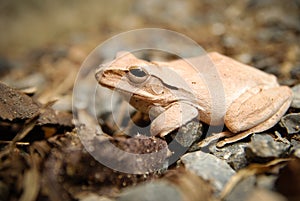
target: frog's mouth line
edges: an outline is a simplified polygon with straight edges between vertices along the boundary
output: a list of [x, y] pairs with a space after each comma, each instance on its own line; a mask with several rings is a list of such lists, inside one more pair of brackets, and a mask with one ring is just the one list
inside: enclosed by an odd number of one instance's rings
[[[99, 82], [101, 81], [97, 82], [103, 87], [110, 89], [110, 90], [118, 92], [124, 96], [128, 98], [133, 97], [131, 98], [136, 98], [142, 100], [146, 102], [152, 102], [153, 104], [166, 105], [170, 104], [171, 103], [175, 101], [166, 102], [164, 97], [151, 94], [152, 93], [147, 93], [147, 95], [142, 95], [138, 93], [133, 92], [129, 90], [126, 90], [123, 86], [122, 88], [118, 87], [116, 87], [115, 82]], [[113, 84], [108, 84], [108, 83], [112, 83]]]

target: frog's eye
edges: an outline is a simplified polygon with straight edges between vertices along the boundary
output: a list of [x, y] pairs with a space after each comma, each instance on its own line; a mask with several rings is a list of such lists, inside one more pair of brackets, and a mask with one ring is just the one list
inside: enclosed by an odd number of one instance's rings
[[128, 76], [129, 80], [134, 83], [138, 84], [143, 82], [147, 79], [149, 75], [146, 70], [141, 67], [135, 66], [131, 66], [129, 69]]

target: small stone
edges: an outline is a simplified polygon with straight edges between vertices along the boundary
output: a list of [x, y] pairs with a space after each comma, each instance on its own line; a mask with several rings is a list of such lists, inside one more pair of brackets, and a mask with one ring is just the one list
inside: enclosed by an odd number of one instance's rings
[[295, 156], [300, 159], [300, 142], [297, 140], [292, 139], [291, 142], [292, 148], [291, 146], [291, 151], [293, 154]]
[[0, 75], [2, 75], [8, 72], [9, 72], [9, 70], [13, 68], [13, 63], [6, 58], [2, 57], [0, 57]]
[[196, 121], [192, 121], [185, 125], [181, 127], [174, 138], [181, 146], [186, 147], [190, 147], [195, 142], [199, 140], [202, 135], [202, 125], [198, 120]]
[[[300, 65], [298, 65], [294, 67], [290, 72], [291, 78], [297, 80], [299, 80], [300, 78]], [[297, 88], [294, 90], [299, 92], [300, 88], [299, 90], [299, 86], [300, 84], [297, 85], [292, 88], [293, 92], [294, 92], [293, 88]]]
[[229, 165], [235, 170], [238, 170], [247, 166], [248, 164], [247, 158], [246, 157], [245, 148], [247, 147], [248, 143], [234, 143], [227, 146], [220, 148], [216, 147], [216, 145], [214, 144], [209, 147], [210, 152], [214, 155], [223, 160], [226, 160]]
[[217, 23], [213, 23], [212, 26], [212, 34], [215, 35], [219, 36], [224, 34], [226, 30], [226, 29], [223, 23], [215, 22]]
[[160, 181], [158, 182], [152, 182], [140, 185], [136, 187], [129, 188], [124, 191], [117, 200], [118, 201], [148, 201], [152, 200], [161, 201], [169, 200], [178, 201], [183, 201], [183, 199], [180, 193], [177, 188], [171, 185], [167, 182]]
[[181, 157], [181, 160], [187, 169], [193, 172], [204, 179], [210, 181], [215, 189], [215, 192], [217, 196], [222, 190], [231, 177], [235, 174], [235, 171], [223, 160], [222, 160], [211, 154], [205, 153], [201, 151], [196, 151], [198, 152], [188, 153], [186, 154]]
[[286, 128], [286, 129], [289, 135], [290, 134], [294, 134], [299, 132], [300, 130], [300, 113], [291, 113], [286, 115], [281, 118], [281, 125]]
[[226, 47], [231, 48], [237, 45], [241, 42], [237, 37], [229, 35], [225, 35], [223, 39], [222, 44]]
[[243, 63], [248, 64], [250, 64], [252, 60], [253, 59], [251, 54], [249, 53], [243, 53], [238, 55], [237, 54], [236, 59]]
[[248, 146], [246, 150], [246, 153], [248, 157], [254, 159], [254, 160], [261, 159], [270, 159], [280, 157], [282, 157], [287, 153], [290, 146], [290, 142], [289, 144], [288, 141], [283, 142], [281, 141], [275, 141], [275, 139], [271, 136], [267, 134], [255, 134], [251, 136], [251, 141]]
[[272, 191], [264, 189], [257, 188], [252, 192], [251, 196], [245, 201], [256, 201], [260, 200], [267, 201], [289, 201], [286, 198], [279, 193]]
[[264, 189], [273, 190], [274, 188], [275, 182], [277, 179], [277, 175], [269, 175], [261, 174], [263, 175], [258, 175], [256, 178], [256, 187], [258, 187]]
[[293, 98], [292, 102], [291, 107], [296, 108], [298, 108], [299, 110], [300, 106], [300, 84], [297, 85], [293, 87], [292, 88], [293, 94]]
[[233, 188], [231, 192], [225, 197], [224, 201], [240, 201], [242, 197], [243, 198], [247, 198], [251, 197], [253, 190], [254, 192], [255, 184], [255, 179], [254, 175], [243, 180], [237, 185]]
[[113, 201], [112, 199], [102, 196], [100, 196], [94, 193], [86, 193], [86, 195], [82, 194], [84, 195], [81, 195], [77, 196], [77, 199], [80, 201]]
[[161, 177], [157, 180], [150, 182], [136, 185], [123, 190], [121, 194], [117, 200], [125, 201], [138, 200], [136, 201], [164, 200], [187, 201], [193, 200], [191, 201], [201, 200], [210, 201], [215, 200], [213, 197], [213, 191], [211, 186], [208, 182], [203, 180], [202, 178], [187, 170], [182, 166], [169, 170]]
[[300, 159], [300, 149], [298, 149], [294, 151], [294, 156], [295, 156]]

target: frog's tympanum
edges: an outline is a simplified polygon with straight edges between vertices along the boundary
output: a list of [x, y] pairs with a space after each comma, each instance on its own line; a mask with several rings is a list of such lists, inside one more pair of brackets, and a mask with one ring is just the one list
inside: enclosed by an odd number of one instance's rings
[[[291, 105], [292, 93], [289, 87], [285, 86], [279, 86], [276, 77], [261, 71], [255, 68], [241, 63], [218, 53], [214, 52], [202, 56], [186, 59], [180, 59], [167, 62], [150, 62], [136, 58], [133, 54], [126, 52], [119, 53], [115, 60], [109, 63], [102, 65], [96, 73], [96, 79], [101, 85], [114, 90], [118, 90], [122, 94], [131, 96], [129, 103], [139, 111], [146, 114], [150, 115], [152, 120], [150, 130], [152, 135], [164, 136], [195, 118], [209, 125], [220, 125], [225, 124], [228, 130], [221, 133], [214, 137], [227, 136], [227, 138], [219, 142], [219, 146], [242, 139], [251, 134], [264, 131], [275, 125]], [[208, 58], [213, 65], [216, 71], [209, 71], [209, 65], [204, 58]], [[214, 108], [213, 101], [223, 103], [224, 108]], [[212, 90], [221, 90], [222, 96], [212, 96]], [[214, 83], [214, 78], [216, 83], [220, 82], [220, 87], [210, 87], [209, 85]], [[210, 78], [205, 77], [208, 70], [210, 73]], [[224, 100], [212, 100], [214, 97], [218, 97]], [[197, 68], [193, 67], [191, 63], [197, 63]], [[211, 72], [215, 72], [215, 75], [211, 75]]]

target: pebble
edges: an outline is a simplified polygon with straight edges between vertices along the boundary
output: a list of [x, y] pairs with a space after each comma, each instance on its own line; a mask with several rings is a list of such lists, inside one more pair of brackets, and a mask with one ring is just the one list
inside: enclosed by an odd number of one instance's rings
[[156, 200], [170, 200], [199, 201], [197, 200], [213, 201], [215, 200], [213, 196], [213, 190], [207, 181], [205, 181], [200, 177], [189, 171], [185, 170], [185, 168], [181, 166], [177, 166], [177, 167], [168, 171], [159, 178], [159, 180], [152, 180], [152, 182], [144, 183], [140, 185], [134, 186], [124, 189], [120, 196], [118, 200], [145, 200], [149, 201]]
[[256, 180], [256, 187], [262, 188], [263, 189], [274, 190], [274, 186], [277, 179], [277, 175], [272, 175], [260, 174], [262, 175], [257, 175]]
[[288, 149], [290, 148], [290, 143], [287, 141], [277, 141], [271, 136], [267, 134], [255, 134], [251, 136], [251, 141], [248, 146], [246, 150], [246, 154], [248, 158], [250, 158], [254, 160], [265, 159], [270, 159], [278, 157], [282, 157], [286, 154], [288, 153]]
[[288, 201], [287, 198], [286, 198], [279, 193], [272, 191], [271, 191], [264, 189], [257, 188], [252, 192], [251, 197], [250, 197], [245, 201], [256, 201], [260, 200], [267, 201]]
[[[243, 180], [237, 185], [233, 188], [231, 192], [225, 197], [224, 201], [236, 201], [245, 200], [245, 198], [247, 198], [251, 197], [253, 190], [254, 192], [255, 184], [255, 179], [254, 175]], [[242, 198], [244, 199], [241, 199]]]
[[174, 187], [169, 184], [168, 182], [158, 181], [156, 182], [152, 182], [144, 184], [142, 184], [138, 186], [126, 189], [120, 196], [117, 200], [118, 201], [153, 201], [151, 200], [162, 201], [170, 200], [175, 201], [183, 201], [179, 191]]
[[84, 196], [81, 197], [83, 198], [78, 198], [79, 201], [114, 201], [111, 199], [106, 197], [100, 196], [96, 194], [92, 193], [89, 194]]
[[13, 68], [13, 66], [12, 62], [7, 59], [3, 57], [0, 57], [0, 75], [2, 75], [7, 72]]
[[231, 177], [235, 174], [235, 171], [227, 164], [225, 160], [222, 160], [215, 156], [211, 154], [202, 152], [203, 151], [198, 151], [196, 152], [188, 153], [182, 156], [181, 159], [187, 170], [194, 172], [196, 174], [201, 177], [205, 180], [207, 180], [211, 182], [215, 190], [215, 194], [218, 195], [222, 190]]
[[38, 87], [40, 89], [41, 85], [42, 87], [46, 81], [46, 77], [42, 73], [36, 72], [35, 72], [23, 78], [13, 82], [14, 83], [8, 83], [13, 87], [22, 89], [27, 88]]
[[286, 128], [288, 134], [292, 134], [299, 133], [300, 129], [300, 113], [291, 113], [282, 117], [280, 122], [282, 126]]
[[[296, 81], [298, 81], [300, 77], [300, 65], [296, 65], [296, 66], [292, 68], [294, 69], [291, 69], [290, 74], [291, 78]], [[299, 94], [299, 89], [300, 91], [299, 86], [300, 84], [296, 85], [291, 89], [294, 91], [293, 88], [296, 88]]]
[[297, 84], [299, 85], [294, 85], [296, 86], [292, 87], [293, 94], [293, 98], [292, 102], [291, 107], [296, 108], [298, 108], [299, 110], [300, 106], [300, 84]]
[[226, 160], [229, 165], [235, 170], [238, 170], [247, 166], [248, 164], [247, 158], [246, 157], [245, 148], [247, 147], [248, 143], [241, 143], [237, 142], [239, 143], [234, 143], [224, 147], [220, 148], [216, 147], [216, 145], [211, 145], [209, 148], [210, 152], [214, 155], [223, 160]]
[[175, 139], [181, 146], [186, 147], [191, 147], [192, 144], [199, 140], [202, 135], [202, 125], [197, 119], [196, 121], [192, 121], [185, 125], [180, 128], [179, 132], [176, 133]]
[[300, 159], [300, 142], [297, 140], [291, 139], [291, 144], [292, 146], [291, 151], [293, 154], [295, 156]]

